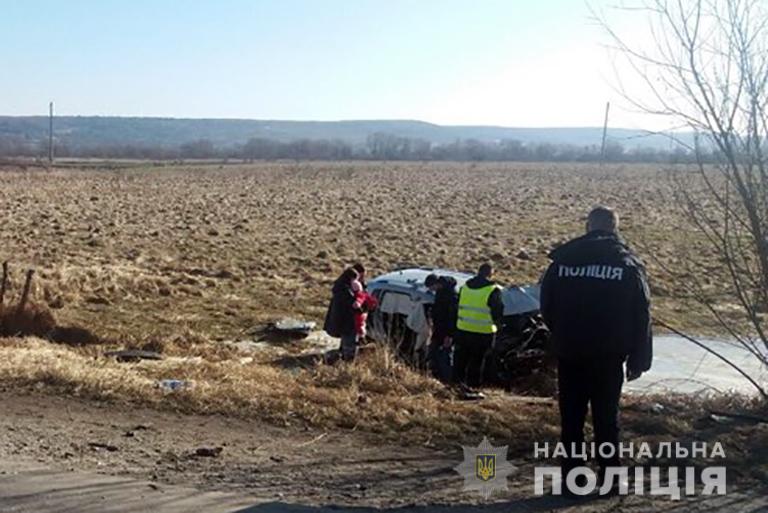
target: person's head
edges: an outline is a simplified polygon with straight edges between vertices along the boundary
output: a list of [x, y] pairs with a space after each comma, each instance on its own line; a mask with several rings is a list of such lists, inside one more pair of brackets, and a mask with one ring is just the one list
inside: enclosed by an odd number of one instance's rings
[[362, 286], [359, 280], [358, 279], [354, 279], [351, 283], [351, 288], [353, 292], [357, 293], [362, 291]]
[[425, 279], [425, 287], [435, 293], [439, 288], [441, 284], [439, 282], [439, 277], [435, 274], [429, 274]]
[[362, 263], [358, 262], [354, 264], [353, 263], [352, 269], [354, 269], [358, 274], [358, 279], [362, 281], [365, 277], [365, 268]]
[[587, 220], [587, 232], [598, 231], [603, 231], [613, 233], [617, 233], [619, 224], [619, 219], [617, 214], [612, 209], [602, 206], [597, 206], [589, 214]]
[[346, 268], [340, 277], [340, 280], [345, 283], [351, 284], [354, 281], [359, 279], [359, 275], [357, 271], [353, 268]]
[[491, 264], [486, 262], [486, 263], [481, 264], [478, 270], [478, 276], [482, 277], [486, 279], [490, 279], [492, 277], [493, 273], [493, 269], [491, 265]]

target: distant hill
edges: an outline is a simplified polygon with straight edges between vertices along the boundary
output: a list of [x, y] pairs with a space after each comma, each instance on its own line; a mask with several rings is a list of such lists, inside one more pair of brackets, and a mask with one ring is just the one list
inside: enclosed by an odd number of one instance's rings
[[[554, 128], [521, 128], [490, 126], [443, 126], [420, 121], [398, 120], [322, 121], [302, 121], [128, 117], [64, 116], [55, 118], [54, 133], [57, 140], [72, 146], [95, 146], [105, 144], [129, 144], [173, 147], [196, 140], [206, 139], [217, 146], [231, 146], [245, 143], [252, 138], [266, 138], [285, 142], [302, 139], [336, 139], [355, 145], [363, 145], [370, 134], [383, 133], [403, 137], [426, 140], [432, 143], [449, 143], [458, 139], [490, 142], [513, 139], [525, 143], [548, 143], [580, 146], [601, 145], [602, 128], [596, 127]], [[0, 116], [0, 139], [5, 137], [32, 142], [42, 141], [47, 138], [48, 118], [43, 116], [16, 117]], [[608, 132], [609, 140], [618, 142], [628, 149], [642, 147], [670, 149], [669, 139], [661, 135], [648, 135], [642, 131], [617, 128], [610, 128]]]

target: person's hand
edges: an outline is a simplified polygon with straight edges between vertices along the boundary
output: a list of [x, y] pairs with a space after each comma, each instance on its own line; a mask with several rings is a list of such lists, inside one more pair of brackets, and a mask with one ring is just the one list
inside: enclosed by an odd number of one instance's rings
[[639, 378], [643, 373], [642, 371], [635, 370], [628, 368], [627, 367], [626, 376], [627, 382], [630, 382], [635, 380]]
[[445, 337], [443, 341], [443, 347], [444, 349], [448, 349], [451, 347], [452, 343], [452, 337]]

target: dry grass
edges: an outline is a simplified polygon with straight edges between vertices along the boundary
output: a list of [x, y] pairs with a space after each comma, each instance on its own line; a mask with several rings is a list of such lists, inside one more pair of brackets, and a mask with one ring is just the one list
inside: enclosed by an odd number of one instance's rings
[[[395, 360], [388, 351], [378, 347], [353, 364], [322, 365], [306, 370], [285, 369], [263, 362], [243, 360], [241, 354], [205, 351], [212, 346], [200, 341], [174, 342], [166, 347], [171, 353], [198, 353], [199, 357], [173, 356], [161, 361], [122, 363], [100, 356], [94, 347], [73, 348], [35, 339], [0, 339], [0, 381], [15, 388], [28, 387], [41, 391], [124, 405], [141, 405], [180, 412], [217, 413], [249, 419], [255, 418], [284, 426], [308, 426], [330, 430], [345, 428], [375, 435], [377, 440], [455, 448], [457, 444], [474, 444], [484, 436], [507, 443], [513, 458], [531, 459], [535, 442], [556, 442], [559, 420], [555, 402], [535, 401], [493, 391], [485, 402], [458, 402], [442, 385]], [[723, 443], [731, 477], [768, 479], [765, 450], [768, 439], [768, 426], [742, 422], [722, 423], [709, 420], [707, 410], [754, 411], [765, 416], [764, 406], [735, 396], [625, 396], [622, 436], [636, 444], [676, 441], [688, 444], [694, 440]], [[193, 381], [194, 387], [168, 393], [156, 386], [160, 379], [183, 379]], [[707, 461], [670, 461], [654, 459], [636, 463], [650, 465], [704, 465]], [[660, 405], [665, 409], [660, 413], [653, 410]]]
[[[34, 299], [53, 308], [61, 324], [92, 328], [100, 337], [172, 336], [189, 328], [216, 340], [236, 338], [256, 323], [291, 313], [320, 321], [327, 301], [329, 282], [351, 261], [362, 260], [375, 275], [403, 262], [471, 270], [488, 258], [495, 262], [500, 280], [508, 283], [535, 282], [547, 264], [547, 252], [558, 243], [582, 231], [584, 213], [595, 204], [613, 205], [620, 211], [627, 240], [642, 247], [654, 281], [655, 307], [661, 315], [695, 332], [713, 332], [715, 325], [698, 307], [679, 298], [685, 284], [663, 274], [655, 258], [672, 265], [697, 250], [670, 205], [672, 188], [662, 169], [646, 166], [608, 166], [600, 170], [588, 165], [563, 164], [265, 163], [246, 166], [37, 171], [0, 172], [0, 213], [4, 219], [0, 245], [14, 265], [17, 291], [24, 267], [38, 268]], [[723, 274], [714, 257], [706, 279], [717, 285]], [[523, 249], [531, 260], [515, 257]]]
[[[512, 402], [500, 392], [481, 404], [456, 401], [440, 384], [395, 360], [388, 351], [381, 349], [369, 352], [354, 365], [320, 366], [308, 370], [284, 369], [261, 362], [244, 361], [241, 355], [206, 352], [205, 346], [191, 342], [183, 353], [204, 353], [204, 358], [188, 356], [136, 363], [121, 363], [99, 356], [93, 347], [71, 348], [32, 338], [22, 339], [0, 339], [0, 381], [20, 386], [30, 386], [90, 399], [135, 403], [187, 412], [216, 413], [268, 420], [282, 425], [303, 424], [324, 428], [351, 428], [412, 442], [456, 440], [485, 434], [503, 439], [517, 439], [526, 448], [532, 434], [554, 434], [556, 419], [552, 407]], [[167, 393], [156, 386], [161, 379], [184, 379], [194, 383], [193, 388]]]
[[[24, 268], [38, 269], [32, 300], [52, 309], [59, 324], [85, 328], [84, 338], [101, 343], [82, 347], [61, 347], [36, 339], [0, 339], [0, 380], [98, 399], [135, 402], [165, 408], [256, 417], [279, 423], [351, 428], [414, 441], [454, 441], [486, 435], [512, 441], [518, 451], [530, 451], [532, 440], [554, 438], [558, 418], [553, 405], [527, 404], [498, 392], [480, 404], [455, 401], [438, 383], [392, 360], [386, 351], [375, 351], [353, 365], [287, 370], [262, 359], [247, 362], [222, 340], [243, 340], [254, 325], [288, 315], [322, 321], [331, 282], [349, 262], [362, 260], [375, 275], [403, 262], [470, 270], [488, 258], [495, 263], [500, 281], [514, 283], [535, 282], [547, 265], [547, 254], [556, 244], [581, 232], [585, 213], [597, 203], [618, 208], [627, 240], [641, 246], [648, 259], [657, 313], [696, 333], [713, 332], [716, 326], [696, 307], [681, 298], [683, 284], [662, 273], [656, 259], [671, 266], [698, 247], [669, 204], [671, 191], [663, 172], [655, 167], [506, 164], [268, 163], [247, 166], [38, 172], [14, 171], [0, 172], [0, 245], [14, 264], [11, 293], [18, 294]], [[105, 350], [126, 346], [161, 351], [166, 360], [122, 365], [100, 356]], [[154, 387], [157, 380], [167, 378], [193, 380], [194, 389], [168, 394]], [[681, 434], [692, 426], [693, 418], [681, 416], [663, 430]], [[706, 279], [716, 284], [723, 276], [712, 254]], [[516, 257], [524, 249], [531, 259]]]

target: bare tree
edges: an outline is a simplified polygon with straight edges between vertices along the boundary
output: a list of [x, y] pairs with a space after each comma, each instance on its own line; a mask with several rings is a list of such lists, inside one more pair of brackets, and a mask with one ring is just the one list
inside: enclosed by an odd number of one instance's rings
[[[733, 338], [764, 364], [768, 365], [768, 326], [765, 321], [768, 310], [768, 164], [766, 160], [768, 129], [768, 12], [764, 0], [648, 0], [631, 11], [647, 17], [650, 37], [642, 44], [629, 43], [602, 17], [598, 17], [637, 84], [642, 87], [630, 91], [625, 80], [618, 80], [618, 87], [628, 101], [643, 112], [669, 117], [679, 126], [688, 128], [696, 133], [695, 143], [689, 145], [698, 157], [695, 167], [673, 172], [675, 197], [691, 226], [703, 239], [726, 269], [728, 283], [722, 284], [729, 300], [737, 304], [742, 315], [736, 317], [723, 315], [700, 278], [701, 270], [687, 273], [697, 299], [703, 303]], [[753, 382], [767, 399], [765, 390]]]

